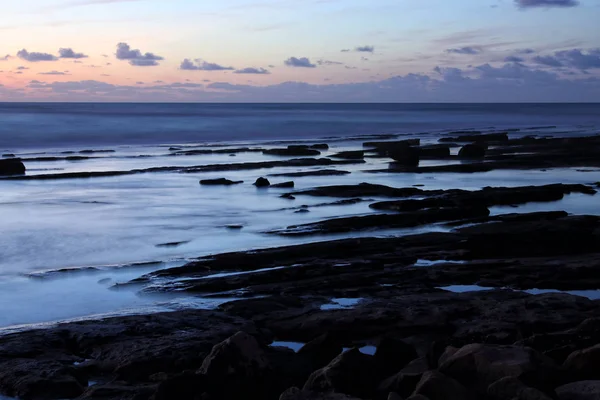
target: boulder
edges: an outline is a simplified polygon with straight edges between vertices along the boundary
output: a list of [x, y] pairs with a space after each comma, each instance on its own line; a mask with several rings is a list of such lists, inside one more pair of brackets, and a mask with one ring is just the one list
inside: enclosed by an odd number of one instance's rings
[[343, 349], [342, 345], [338, 342], [329, 334], [324, 334], [305, 344], [298, 352], [299, 355], [309, 360], [314, 367], [313, 370], [315, 370], [323, 367], [330, 363], [334, 358], [341, 354]]
[[19, 175], [24, 174], [26, 170], [25, 166], [21, 160], [17, 158], [8, 158], [6, 159], [0, 159], [0, 175]]
[[402, 396], [407, 397], [411, 395], [420, 381], [424, 373], [428, 371], [428, 365], [425, 358], [415, 359], [399, 372], [382, 381], [377, 388], [377, 392], [384, 395], [391, 392], [396, 392]]
[[589, 379], [600, 379], [600, 344], [581, 350], [573, 352], [568, 356], [563, 365], [568, 371], [580, 380]]
[[588, 381], [580, 381], [561, 386], [555, 389], [560, 400], [600, 400], [600, 380], [592, 380]]
[[461, 158], [484, 158], [486, 154], [487, 150], [486, 146], [481, 144], [467, 144], [460, 149], [458, 156]]
[[294, 181], [286, 181], [288, 182], [284, 182], [276, 184], [271, 185], [272, 188], [294, 188], [295, 186], [295, 185]]
[[201, 180], [200, 183], [202, 185], [224, 185], [226, 186], [240, 184], [244, 182], [242, 181], [232, 181], [228, 179], [224, 178], [219, 178], [217, 179], [211, 179]]
[[353, 348], [337, 357], [327, 366], [312, 373], [304, 386], [304, 390], [320, 392], [336, 392], [358, 397], [366, 398], [370, 398], [374, 391], [377, 378], [375, 372], [373, 356], [366, 355], [360, 352], [358, 348]]
[[210, 384], [210, 393], [217, 398], [235, 398], [249, 392], [261, 397], [265, 395], [274, 385], [269, 385], [272, 375], [272, 367], [263, 347], [257, 341], [254, 337], [244, 332], [239, 332], [213, 347], [212, 351], [204, 360], [197, 373]]
[[388, 151], [388, 155], [398, 164], [409, 166], [418, 166], [420, 159], [420, 152], [418, 148], [409, 146], [399, 146]]
[[360, 400], [360, 399], [343, 394], [337, 393], [323, 393], [301, 390], [296, 387], [292, 387], [281, 394], [278, 400]]
[[428, 371], [423, 376], [417, 386], [414, 393], [416, 395], [423, 395], [432, 400], [466, 400], [469, 396], [465, 387], [455, 380], [437, 371]]
[[439, 144], [435, 145], [421, 146], [419, 149], [421, 157], [436, 158], [445, 158], [450, 156], [450, 145]]
[[418, 358], [418, 355], [414, 347], [400, 340], [391, 338], [382, 338], [378, 344], [374, 355], [378, 373], [384, 376], [388, 376], [399, 371], [406, 366], [409, 362]]
[[271, 185], [268, 179], [267, 179], [263, 177], [260, 177], [255, 181], [254, 186], [255, 186], [259, 188], [265, 187], [269, 187]]
[[364, 151], [344, 151], [331, 155], [330, 157], [334, 158], [349, 159], [351, 160], [356, 159], [363, 159], [364, 157]]
[[510, 346], [499, 346], [479, 344], [471, 344], [463, 347], [440, 363], [439, 371], [467, 385], [475, 385], [484, 390], [491, 384], [504, 377], [519, 377], [524, 383], [537, 387], [551, 386], [560, 374], [558, 366], [549, 358], [528, 347]]
[[504, 400], [508, 399], [529, 400], [552, 400], [552, 398], [537, 389], [526, 386], [518, 379], [514, 377], [505, 377], [495, 382], [488, 387], [487, 394], [489, 400]]

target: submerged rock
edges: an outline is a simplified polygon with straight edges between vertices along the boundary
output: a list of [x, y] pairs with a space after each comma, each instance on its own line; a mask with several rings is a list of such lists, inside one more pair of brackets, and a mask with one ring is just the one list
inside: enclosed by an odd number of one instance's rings
[[224, 178], [220, 178], [216, 179], [211, 179], [201, 180], [200, 183], [202, 185], [227, 185], [225, 186], [240, 184], [244, 182], [242, 181], [234, 181]]
[[2, 157], [5, 158], [14, 158], [15, 156], [15, 154], [10, 153], [9, 153], [2, 154]]
[[286, 181], [288, 182], [284, 182], [276, 184], [271, 185], [272, 188], [294, 188], [295, 184], [293, 181]]
[[291, 145], [286, 148], [282, 148], [270, 149], [263, 150], [263, 154], [269, 155], [286, 156], [314, 156], [322, 154], [319, 150], [309, 148], [309, 146], [295, 145]]
[[297, 177], [320, 176], [338, 176], [350, 174], [351, 172], [347, 171], [326, 169], [327, 170], [307, 171], [285, 173], [271, 174], [268, 176], [287, 177]]
[[487, 150], [485, 145], [478, 144], [467, 144], [460, 149], [458, 156], [462, 158], [484, 158]]
[[254, 186], [255, 186], [259, 188], [267, 187], [271, 186], [269, 180], [263, 177], [260, 177], [255, 181]]
[[0, 175], [20, 175], [24, 174], [26, 170], [25, 166], [21, 160], [17, 158], [8, 158], [6, 159], [0, 159]]
[[400, 146], [388, 151], [388, 155], [398, 164], [410, 166], [418, 166], [420, 159], [420, 152], [418, 148], [409, 146]]
[[334, 158], [349, 159], [363, 159], [364, 157], [364, 151], [344, 151], [331, 155], [330, 157]]

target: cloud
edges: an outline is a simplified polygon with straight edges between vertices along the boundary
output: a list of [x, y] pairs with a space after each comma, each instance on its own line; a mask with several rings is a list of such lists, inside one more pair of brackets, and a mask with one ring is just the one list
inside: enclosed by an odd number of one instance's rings
[[270, 73], [267, 69], [261, 68], [257, 68], [250, 67], [242, 69], [241, 69], [234, 71], [234, 73], [239, 74], [270, 74]]
[[373, 53], [375, 49], [375, 47], [374, 46], [366, 45], [364, 46], [359, 46], [354, 49], [357, 52], [364, 52]]
[[479, 47], [465, 46], [466, 47], [456, 48], [451, 48], [446, 50], [446, 53], [454, 54], [469, 55], [474, 55], [479, 54], [484, 50]]
[[11, 58], [11, 56], [7, 54], [8, 55], [6, 55], [2, 57], [0, 57], [0, 61], [6, 61]]
[[85, 58], [89, 57], [88, 56], [82, 53], [77, 53], [70, 48], [60, 48], [59, 51], [59, 58], [78, 59]]
[[527, 48], [523, 49], [519, 49], [515, 51], [516, 54], [520, 54], [524, 55], [531, 54], [535, 53], [535, 50], [530, 48]]
[[552, 67], [569, 67], [584, 71], [590, 69], [595, 69], [600, 68], [600, 48], [584, 51], [581, 49], [574, 49], [556, 52], [552, 55], [544, 56], [537, 56], [533, 58], [533, 61], [540, 64]]
[[214, 63], [207, 62], [199, 59], [193, 61], [189, 59], [184, 59], [180, 65], [179, 69], [191, 71], [191, 70], [206, 71], [215, 71], [234, 70], [234, 67], [228, 67], [224, 66]]
[[320, 65], [326, 66], [335, 65], [344, 65], [344, 63], [335, 61], [326, 60], [320, 59], [321, 60], [317, 60], [317, 64]]
[[59, 4], [45, 8], [44, 10], [50, 10], [48, 11], [80, 7], [94, 5], [100, 5], [116, 3], [120, 3], [142, 1], [140, 0], [75, 0], [77, 1], [72, 1]]
[[53, 71], [45, 72], [41, 72], [37, 74], [39, 75], [70, 75], [69, 73], [65, 72], [63, 72], [54, 70]]
[[135, 83], [138, 85], [142, 85], [145, 83], [143, 81], [139, 81]]
[[565, 8], [570, 7], [574, 7], [579, 5], [579, 1], [575, 0], [515, 0], [516, 5], [520, 8], [530, 8], [543, 7], [547, 8], [554, 7], [560, 7]]
[[19, 66], [15, 69], [20, 70], [27, 70], [30, 68], [23, 66]]
[[18, 57], [26, 61], [32, 62], [49, 61], [55, 61], [59, 59], [53, 55], [48, 53], [34, 52], [29, 52], [25, 49], [21, 49], [17, 54]]
[[293, 67], [310, 68], [316, 68], [316, 65], [311, 63], [309, 59], [305, 57], [298, 58], [294, 57], [291, 57], [283, 62], [287, 66]]
[[349, 52], [352, 50], [348, 49], [342, 49], [341, 52]]
[[512, 55], [513, 56], [509, 56], [505, 57], [504, 61], [507, 62], [514, 62], [519, 63], [524, 62], [524, 59], [520, 57]]
[[158, 61], [164, 60], [164, 57], [159, 56], [149, 52], [143, 53], [137, 49], [133, 49], [126, 43], [121, 42], [117, 46], [116, 57], [120, 60], [128, 60], [130, 65], [135, 66], [155, 66], [159, 65]]

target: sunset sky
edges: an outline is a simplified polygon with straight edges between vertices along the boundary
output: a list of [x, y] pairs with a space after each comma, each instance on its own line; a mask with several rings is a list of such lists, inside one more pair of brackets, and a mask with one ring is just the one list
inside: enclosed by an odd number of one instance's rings
[[0, 20], [0, 101], [433, 101], [600, 101], [600, 0], [218, 0], [23, 0], [4, 2]]

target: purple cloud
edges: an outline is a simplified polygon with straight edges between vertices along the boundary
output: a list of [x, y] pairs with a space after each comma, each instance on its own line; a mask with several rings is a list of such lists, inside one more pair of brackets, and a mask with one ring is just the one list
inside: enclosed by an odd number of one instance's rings
[[6, 55], [2, 57], [0, 57], [0, 61], [6, 61], [11, 58], [11, 56], [7, 54], [8, 55]]
[[455, 48], [451, 48], [446, 50], [446, 53], [456, 54], [467, 55], [474, 55], [479, 54], [483, 51], [481, 48], [477, 47], [465, 46], [467, 47]]
[[30, 62], [51, 61], [55, 61], [59, 59], [53, 55], [48, 53], [34, 52], [29, 52], [25, 49], [21, 49], [17, 54], [18, 57], [26, 61]]
[[574, 0], [515, 0], [516, 5], [520, 8], [530, 8], [543, 7], [547, 8], [552, 7], [560, 7], [565, 8], [578, 6], [580, 1]]
[[293, 67], [308, 68], [316, 68], [316, 65], [311, 63], [309, 59], [305, 57], [298, 58], [294, 57], [291, 57], [283, 62], [287, 66]]
[[69, 73], [65, 72], [63, 72], [54, 70], [53, 71], [45, 72], [41, 72], [37, 74], [39, 75], [70, 75]]
[[234, 73], [239, 74], [270, 74], [270, 73], [267, 69], [261, 68], [257, 68], [250, 67], [242, 69], [241, 69], [234, 71]]
[[524, 62], [524, 59], [520, 57], [516, 56], [512, 55], [514, 56], [509, 56], [505, 57], [504, 61], [507, 62], [512, 62], [519, 63]]
[[24, 66], [20, 66], [15, 69], [19, 70], [28, 70], [29, 68]]
[[358, 52], [364, 52], [373, 53], [375, 49], [375, 47], [374, 46], [366, 45], [364, 46], [359, 46], [355, 48], [355, 51]]
[[600, 68], [600, 48], [596, 49], [590, 49], [585, 52], [580, 49], [574, 49], [556, 52], [552, 55], [544, 56], [538, 56], [534, 57], [533, 61], [540, 64], [552, 67], [569, 67], [584, 71], [590, 69]]
[[317, 64], [320, 65], [328, 66], [333, 65], [343, 65], [343, 63], [341, 62], [327, 60], [319, 59], [321, 60], [317, 60]]
[[143, 53], [137, 49], [133, 49], [126, 43], [121, 42], [117, 46], [117, 50], [116, 55], [117, 59], [121, 60], [125, 60], [129, 61], [129, 64], [133, 66], [157, 66], [159, 65], [158, 61], [164, 60], [164, 57], [159, 56], [149, 52]]
[[89, 57], [88, 56], [82, 53], [78, 53], [73, 50], [74, 49], [68, 48], [60, 48], [59, 51], [59, 58], [78, 59], [85, 58]]
[[228, 67], [224, 66], [214, 63], [203, 61], [199, 59], [196, 59], [195, 62], [189, 59], [184, 59], [180, 65], [180, 70], [184, 70], [193, 71], [191, 70], [200, 71], [215, 71], [234, 70], [234, 67]]

